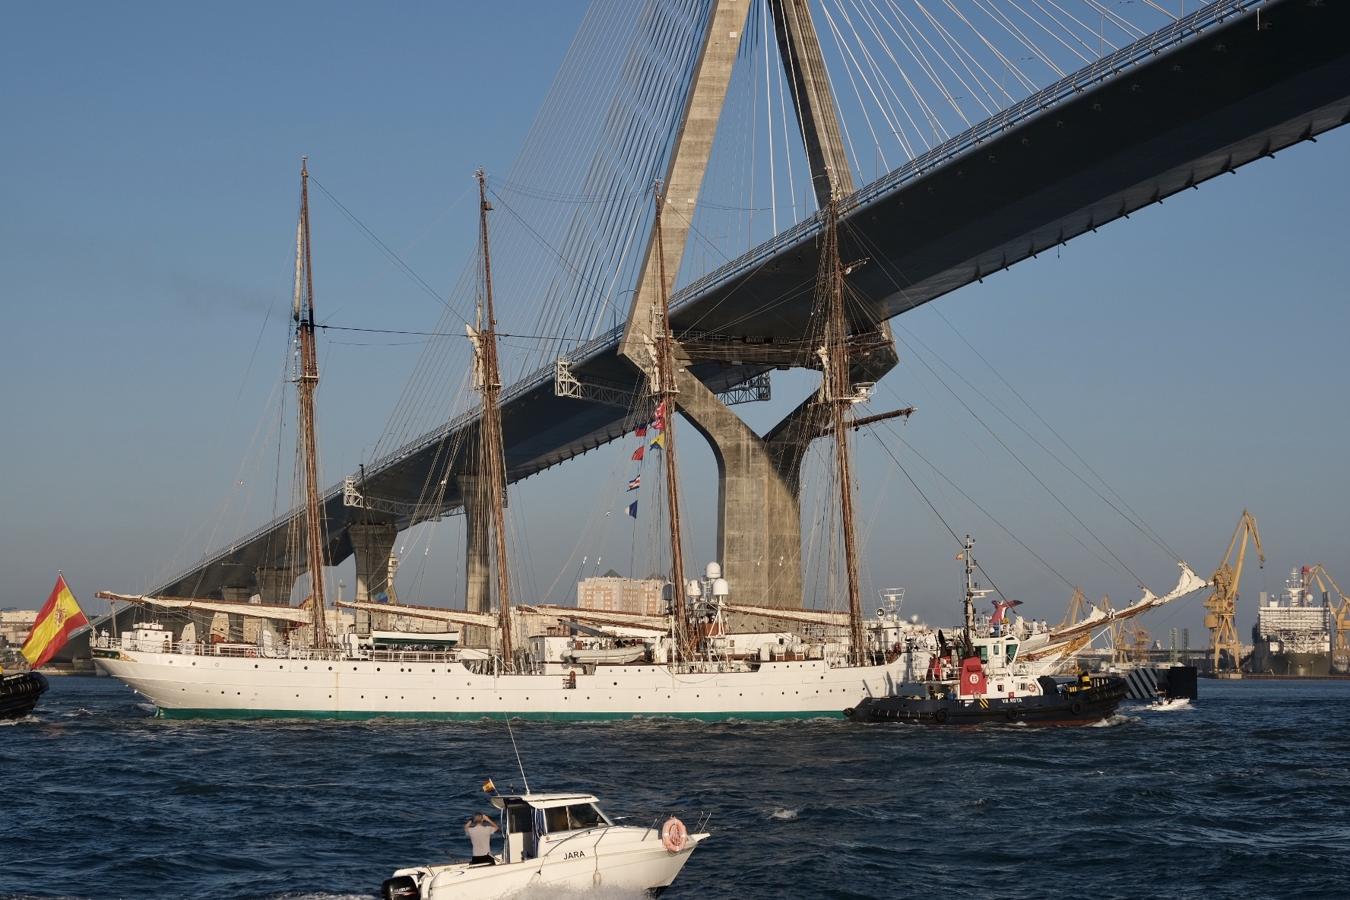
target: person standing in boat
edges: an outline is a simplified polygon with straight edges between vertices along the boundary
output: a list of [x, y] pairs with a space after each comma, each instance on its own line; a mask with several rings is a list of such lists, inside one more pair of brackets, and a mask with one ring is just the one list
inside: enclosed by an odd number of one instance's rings
[[472, 853], [471, 864], [495, 865], [495, 860], [491, 851], [491, 842], [493, 834], [499, 830], [497, 823], [490, 817], [479, 812], [465, 822], [464, 830], [471, 843]]

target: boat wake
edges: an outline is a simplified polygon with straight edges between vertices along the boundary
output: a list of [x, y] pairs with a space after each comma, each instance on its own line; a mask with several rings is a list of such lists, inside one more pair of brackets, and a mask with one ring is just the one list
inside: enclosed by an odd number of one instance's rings
[[34, 724], [40, 721], [36, 715], [30, 714], [29, 715], [13, 719], [0, 719], [0, 726], [13, 726], [25, 724]]
[[769, 814], [770, 820], [785, 821], [793, 821], [799, 818], [800, 808], [795, 808], [775, 807]]
[[526, 888], [509, 896], [516, 900], [570, 900], [639, 900], [651, 896], [640, 890], [626, 890], [621, 888], [601, 886], [584, 889], [574, 889], [552, 885], [539, 885]]
[[1141, 707], [1141, 711], [1154, 712], [1167, 712], [1188, 711], [1194, 709], [1189, 699], [1181, 698]]
[[1108, 717], [1099, 721], [1086, 726], [1092, 728], [1106, 728], [1140, 722], [1138, 717], [1125, 715], [1121, 713], [1116, 713]]

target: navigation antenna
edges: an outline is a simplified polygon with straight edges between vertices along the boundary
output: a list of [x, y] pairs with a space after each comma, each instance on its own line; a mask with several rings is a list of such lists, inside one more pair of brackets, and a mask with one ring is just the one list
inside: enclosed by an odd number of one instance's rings
[[517, 747], [509, 715], [505, 719], [508, 730], [508, 734], [511, 740], [515, 755], [525, 788], [525, 793], [531, 793], [522, 760]]
[[305, 474], [307, 562], [311, 585], [313, 644], [315, 648], [327, 648], [329, 644], [326, 622], [323, 570], [323, 526], [317, 468], [317, 446], [314, 417], [314, 396], [319, 380], [315, 338], [315, 321], [312, 282], [312, 258], [307, 189], [308, 184], [307, 157], [302, 157], [301, 179], [302, 183], [300, 219], [297, 228], [297, 245], [293, 309], [301, 366], [297, 384], [297, 401], [299, 421], [299, 437]]
[[504, 502], [506, 487], [504, 452], [499, 406], [501, 383], [498, 360], [488, 229], [488, 213], [493, 208], [486, 197], [485, 172], [480, 168], [476, 173], [480, 196], [480, 226], [484, 289], [479, 301], [475, 326], [466, 326], [476, 357], [475, 373], [478, 377], [481, 400], [479, 435], [479, 468], [490, 509], [496, 556], [496, 577], [501, 657], [505, 672], [515, 671], [510, 612], [510, 586], [504, 518]]

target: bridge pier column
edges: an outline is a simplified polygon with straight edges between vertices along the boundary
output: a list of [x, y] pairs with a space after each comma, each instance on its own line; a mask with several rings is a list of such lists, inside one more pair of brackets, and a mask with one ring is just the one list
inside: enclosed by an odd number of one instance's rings
[[[247, 620], [243, 615], [233, 614], [226, 614], [227, 625], [226, 636], [227, 641], [236, 643], [246, 641], [248, 631], [253, 631], [256, 640], [257, 619]], [[222, 594], [222, 599], [227, 602], [249, 603], [253, 594], [251, 587], [243, 586], [226, 586], [221, 588]]]
[[290, 605], [291, 596], [295, 578], [294, 572], [290, 568], [278, 567], [260, 567], [255, 570], [255, 581], [258, 594], [263, 604], [285, 606]]
[[[390, 560], [398, 532], [397, 525], [382, 523], [360, 523], [349, 526], [348, 531], [355, 559], [355, 600], [359, 602], [378, 602], [382, 596], [387, 600], [393, 600], [393, 586], [390, 581]], [[356, 634], [363, 637], [370, 636], [371, 630], [386, 627], [386, 615], [358, 609], [355, 613]]]
[[785, 471], [773, 446], [751, 429], [697, 378], [682, 368], [678, 375], [679, 409], [709, 442], [719, 467], [717, 545], [723, 571], [738, 602], [791, 609], [802, 604], [800, 509], [795, 465]]
[[[489, 513], [486, 495], [487, 483], [482, 477], [472, 474], [462, 474], [457, 476], [464, 508], [466, 527], [465, 575], [465, 611], [485, 614], [491, 612], [491, 552]], [[485, 648], [491, 646], [492, 641], [487, 629], [477, 626], [462, 626], [462, 645]]]

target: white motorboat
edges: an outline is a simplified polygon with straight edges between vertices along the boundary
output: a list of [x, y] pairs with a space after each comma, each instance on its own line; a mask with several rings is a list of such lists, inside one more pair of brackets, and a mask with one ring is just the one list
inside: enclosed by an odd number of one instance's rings
[[600, 809], [595, 796], [579, 793], [528, 793], [494, 796], [490, 801], [500, 812], [500, 827], [504, 845], [494, 864], [462, 862], [401, 868], [383, 883], [381, 894], [387, 900], [478, 900], [509, 896], [526, 889], [544, 886], [586, 891], [601, 887], [644, 891], [656, 895], [671, 885], [694, 850], [709, 836], [706, 832], [689, 833], [679, 819], [672, 817], [647, 827], [618, 825]]

